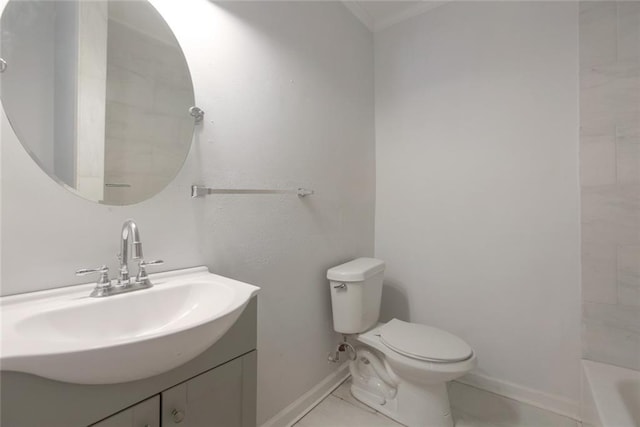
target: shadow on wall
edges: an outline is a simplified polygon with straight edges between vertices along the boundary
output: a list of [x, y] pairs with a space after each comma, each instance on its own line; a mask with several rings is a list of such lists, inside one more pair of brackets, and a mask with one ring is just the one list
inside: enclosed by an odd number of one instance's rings
[[396, 283], [386, 280], [383, 286], [381, 308], [380, 322], [385, 322], [385, 323], [394, 318], [405, 321], [409, 321], [410, 316], [408, 298], [405, 289]]

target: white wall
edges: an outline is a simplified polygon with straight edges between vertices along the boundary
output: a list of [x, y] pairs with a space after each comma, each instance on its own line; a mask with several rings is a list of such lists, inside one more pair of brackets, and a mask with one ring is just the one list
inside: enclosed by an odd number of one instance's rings
[[577, 4], [566, 2], [453, 2], [375, 35], [377, 185], [376, 190], [376, 256], [387, 261], [384, 314], [444, 328], [464, 338], [477, 351], [479, 366], [475, 373], [488, 378], [486, 383], [510, 389], [566, 412], [575, 413], [579, 390], [580, 278], [578, 154], [578, 97]]
[[[124, 219], [134, 217], [140, 226], [146, 256], [166, 260], [165, 270], [205, 264], [215, 272], [262, 286], [259, 302], [259, 422], [266, 420], [312, 387], [336, 368], [325, 363], [327, 353], [338, 338], [332, 333], [329, 294], [324, 276], [327, 268], [356, 256], [373, 254], [374, 162], [372, 37], [340, 3], [214, 3], [204, 0], [181, 1], [153, 0], [182, 43], [193, 75], [197, 105], [206, 112], [205, 122], [196, 133], [186, 165], [176, 179], [157, 196], [134, 206], [110, 207], [88, 202], [59, 187], [34, 164], [12, 133], [3, 110], [1, 121], [2, 293], [11, 294], [81, 282], [73, 274], [74, 269], [108, 263], [115, 272], [119, 230]], [[294, 196], [223, 196], [191, 201], [188, 186], [194, 182], [222, 187], [309, 187], [317, 191], [314, 196], [301, 200]]]

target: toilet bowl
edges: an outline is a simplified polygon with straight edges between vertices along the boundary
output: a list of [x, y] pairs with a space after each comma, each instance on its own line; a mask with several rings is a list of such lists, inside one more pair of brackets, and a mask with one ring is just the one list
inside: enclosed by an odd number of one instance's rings
[[357, 342], [355, 360], [351, 361], [349, 367], [352, 378], [351, 392], [356, 399], [391, 418], [409, 427], [454, 427], [446, 387], [446, 383], [465, 374], [475, 367], [477, 362], [475, 353], [469, 345], [454, 335], [434, 327], [393, 319], [386, 323], [378, 323], [384, 266], [384, 261], [371, 258], [359, 258], [328, 270], [327, 276], [330, 281], [334, 326], [335, 330], [352, 338]]
[[[463, 375], [475, 367], [477, 363], [475, 354], [468, 345], [454, 336], [436, 328], [404, 322], [394, 319], [386, 324], [380, 324], [365, 333], [356, 336], [356, 340], [360, 345], [356, 347], [357, 359], [349, 363], [352, 376], [351, 393], [359, 400], [396, 421], [411, 427], [452, 427], [453, 422], [445, 383]], [[434, 352], [426, 349], [418, 354], [409, 352], [416, 349], [409, 346], [409, 349], [391, 345], [384, 338], [385, 326], [394, 325], [394, 331], [407, 331], [407, 339], [415, 339], [414, 344], [433, 344], [433, 348], [441, 347]], [[459, 348], [445, 346], [446, 338], [452, 338], [459, 341]], [[444, 342], [436, 342], [437, 338], [445, 338]], [[422, 334], [416, 334], [423, 327]]]

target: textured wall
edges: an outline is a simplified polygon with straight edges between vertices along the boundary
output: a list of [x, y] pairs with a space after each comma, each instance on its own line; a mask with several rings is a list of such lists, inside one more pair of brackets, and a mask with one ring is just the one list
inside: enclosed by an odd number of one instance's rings
[[620, 2], [581, 2], [580, 8], [580, 171], [582, 190], [582, 253], [583, 353], [586, 358], [640, 370], [640, 2], [636, 1]]
[[579, 394], [580, 324], [579, 244], [577, 4], [569, 2], [453, 2], [379, 33], [375, 37], [377, 194], [376, 199], [376, 256], [388, 261], [384, 306], [386, 317], [396, 316], [446, 329], [467, 340], [478, 353], [479, 367], [474, 373], [497, 391], [517, 393], [539, 403], [575, 416]]
[[[259, 369], [259, 422], [273, 416], [336, 369], [325, 361], [327, 353], [337, 340], [332, 330], [329, 294], [325, 277], [326, 269], [353, 257], [373, 254], [374, 173], [372, 35], [338, 2], [228, 2], [153, 0], [172, 28], [184, 49], [194, 80], [196, 104], [206, 112], [205, 123], [198, 128], [185, 166], [168, 188], [146, 201], [132, 206], [110, 207], [88, 202], [59, 187], [31, 161], [1, 113], [2, 269], [2, 294], [18, 293], [82, 282], [73, 275], [74, 269], [107, 263], [115, 272], [120, 227], [125, 218], [134, 217], [140, 226], [146, 256], [165, 259], [165, 270], [205, 264], [214, 272], [261, 286], [258, 323]], [[215, 196], [198, 200], [189, 199], [189, 186], [193, 183], [222, 187], [288, 188], [302, 185], [316, 190], [316, 195], [302, 200], [290, 195]]]

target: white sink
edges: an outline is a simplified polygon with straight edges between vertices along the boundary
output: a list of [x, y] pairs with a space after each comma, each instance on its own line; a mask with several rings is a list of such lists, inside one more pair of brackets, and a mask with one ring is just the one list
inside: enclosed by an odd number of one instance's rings
[[153, 288], [101, 298], [89, 298], [93, 284], [75, 286], [0, 298], [1, 324], [0, 370], [25, 372], [60, 381], [83, 384], [108, 384], [138, 380], [166, 372], [194, 358], [220, 339], [239, 317], [249, 301], [258, 291], [258, 287], [209, 273], [206, 266], [150, 275]]

